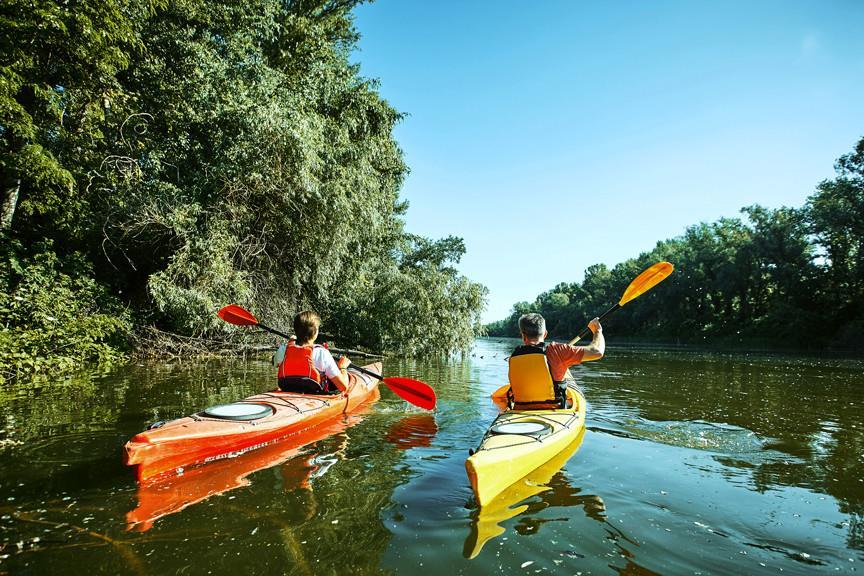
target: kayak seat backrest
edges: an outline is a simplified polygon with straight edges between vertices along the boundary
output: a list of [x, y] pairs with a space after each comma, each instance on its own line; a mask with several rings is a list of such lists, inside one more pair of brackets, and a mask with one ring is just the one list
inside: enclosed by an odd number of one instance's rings
[[509, 380], [514, 404], [521, 405], [547, 403], [556, 403], [555, 387], [545, 354], [541, 353], [531, 353], [511, 356], [509, 360]]
[[329, 394], [326, 390], [326, 381], [323, 385], [312, 378], [299, 376], [283, 376], [278, 379], [278, 385], [280, 389], [285, 392], [290, 392], [308, 394]]

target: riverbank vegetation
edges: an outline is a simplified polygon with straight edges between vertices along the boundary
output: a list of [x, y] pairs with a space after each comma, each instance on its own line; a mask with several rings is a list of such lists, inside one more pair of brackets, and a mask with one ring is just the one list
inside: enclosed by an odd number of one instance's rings
[[753, 345], [773, 347], [787, 347], [864, 349], [864, 152], [864, 138], [836, 163], [836, 178], [821, 182], [803, 207], [771, 209], [756, 205], [742, 208], [742, 218], [725, 218], [688, 227], [682, 236], [659, 242], [654, 249], [610, 268], [601, 263], [587, 268], [583, 282], [561, 283], [530, 302], [516, 303], [509, 317], [487, 326], [490, 335], [518, 336], [518, 316], [531, 310], [544, 314], [552, 337], [568, 338], [582, 331], [589, 320], [616, 302], [630, 281], [649, 265], [662, 259], [673, 263], [677, 271], [659, 287], [618, 311], [607, 322], [617, 337], [627, 336], [680, 343]]
[[234, 330], [217, 319], [215, 311], [226, 303], [242, 303], [271, 325], [288, 327], [295, 312], [306, 307], [320, 311], [326, 327], [343, 344], [396, 353], [441, 352], [467, 346], [478, 327], [486, 289], [458, 274], [453, 267], [465, 251], [460, 238], [433, 240], [412, 235], [402, 227], [406, 205], [397, 195], [408, 169], [392, 133], [401, 117], [348, 59], [358, 39], [351, 12], [359, 0], [250, 0], [209, 3], [198, 0], [82, 0], [69, 5], [48, 0], [9, 0], [0, 9], [0, 183], [2, 187], [0, 289], [0, 378], [117, 358], [147, 326], [184, 336], [215, 338]]

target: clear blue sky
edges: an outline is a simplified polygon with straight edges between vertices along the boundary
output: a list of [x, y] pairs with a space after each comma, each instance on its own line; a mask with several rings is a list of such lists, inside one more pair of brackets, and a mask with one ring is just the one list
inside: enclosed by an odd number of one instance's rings
[[801, 206], [819, 181], [834, 176], [833, 163], [864, 135], [864, 0], [679, 1], [545, 2], [380, 0], [356, 9], [356, 25], [363, 38], [354, 57], [364, 76], [380, 79], [382, 96], [407, 117], [394, 131], [411, 171], [401, 193], [410, 203], [406, 228], [411, 232], [435, 238], [452, 235], [463, 237], [468, 251], [458, 268], [471, 279], [485, 284], [491, 292], [484, 321], [504, 318], [516, 301], [530, 300], [561, 281], [581, 281], [585, 268], [595, 263], [616, 264], [651, 249], [657, 241], [678, 236], [687, 226], [737, 214], [741, 207], [756, 203], [769, 207]]

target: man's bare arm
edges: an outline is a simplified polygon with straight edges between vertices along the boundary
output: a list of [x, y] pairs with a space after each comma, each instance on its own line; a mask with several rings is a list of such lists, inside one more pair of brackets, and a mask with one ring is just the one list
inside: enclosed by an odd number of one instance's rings
[[605, 339], [603, 335], [602, 327], [599, 322], [599, 318], [594, 318], [589, 323], [589, 327], [593, 333], [593, 338], [591, 343], [587, 346], [583, 347], [583, 355], [582, 362], [597, 360], [603, 357], [605, 352]]

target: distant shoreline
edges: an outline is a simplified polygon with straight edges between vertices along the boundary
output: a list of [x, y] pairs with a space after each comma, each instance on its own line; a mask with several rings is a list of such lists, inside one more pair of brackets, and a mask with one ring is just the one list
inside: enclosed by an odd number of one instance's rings
[[[654, 340], [629, 337], [616, 337], [607, 335], [606, 345], [608, 350], [651, 350], [669, 352], [718, 353], [793, 355], [816, 356], [830, 358], [864, 359], [864, 348], [839, 348], [799, 347], [783, 346], [766, 342], [749, 341], [745, 342], [718, 342], [701, 344], [676, 342], [660, 339]], [[513, 341], [514, 345], [519, 342], [519, 338], [507, 336], [483, 336], [476, 339], [481, 340]], [[565, 338], [549, 337], [548, 341], [567, 342]], [[588, 342], [584, 339], [582, 345]]]

